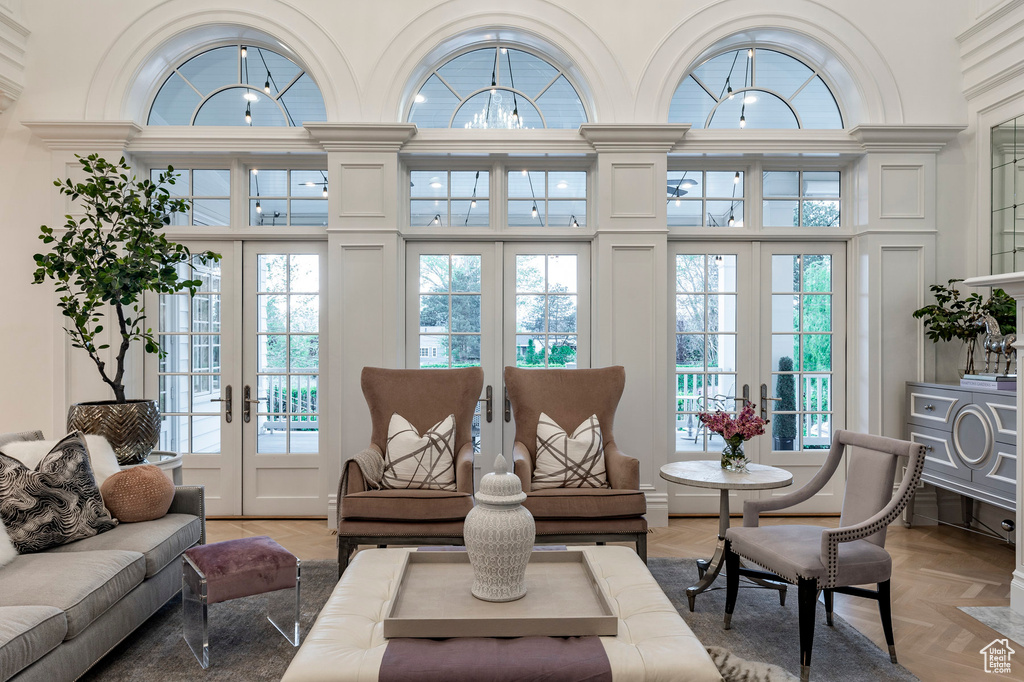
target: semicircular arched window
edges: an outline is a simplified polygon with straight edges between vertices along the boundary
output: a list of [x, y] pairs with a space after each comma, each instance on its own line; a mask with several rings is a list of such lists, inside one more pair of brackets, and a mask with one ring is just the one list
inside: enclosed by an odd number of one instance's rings
[[553, 128], [560, 129], [575, 128], [589, 119], [581, 98], [563, 70], [537, 55], [522, 49], [496, 44], [469, 50], [454, 57], [432, 70], [414, 96], [407, 120], [424, 128]]
[[237, 44], [210, 49], [192, 57], [173, 70], [159, 90], [150, 109], [147, 125], [246, 126], [300, 126], [305, 122], [326, 121], [326, 113], [324, 101], [320, 89], [305, 70], [289, 58], [263, 47]]
[[818, 71], [792, 56], [774, 50], [744, 47], [720, 54], [705, 61], [691, 71], [678, 87], [671, 102], [669, 121], [690, 123], [694, 128], [734, 129], [739, 128], [768, 129], [843, 129], [843, 119], [836, 99]]

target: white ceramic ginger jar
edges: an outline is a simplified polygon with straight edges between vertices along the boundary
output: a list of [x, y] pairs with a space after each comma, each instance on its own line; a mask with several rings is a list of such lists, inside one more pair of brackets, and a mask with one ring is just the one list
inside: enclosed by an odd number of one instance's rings
[[482, 600], [494, 602], [514, 601], [526, 595], [525, 573], [535, 539], [535, 524], [531, 513], [521, 503], [528, 497], [522, 490], [520, 479], [513, 473], [509, 473], [505, 458], [499, 453], [495, 461], [494, 472], [483, 476], [479, 490], [475, 495], [476, 504], [466, 517], [464, 525], [464, 536], [467, 552], [474, 571], [474, 579], [471, 590], [473, 595]]

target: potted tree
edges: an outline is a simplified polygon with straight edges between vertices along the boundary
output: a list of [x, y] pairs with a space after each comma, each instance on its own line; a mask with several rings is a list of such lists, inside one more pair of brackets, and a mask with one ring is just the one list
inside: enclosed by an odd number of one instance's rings
[[[181, 276], [192, 264], [190, 249], [168, 241], [160, 231], [169, 222], [171, 213], [186, 211], [189, 205], [182, 199], [172, 199], [166, 186], [175, 184], [172, 166], [160, 174], [157, 182], [135, 179], [123, 157], [114, 164], [95, 154], [78, 158], [86, 177], [81, 183], [67, 179], [54, 181], [61, 194], [81, 203], [85, 214], [79, 218], [68, 214], [62, 233], [43, 225], [39, 237], [51, 252], [35, 255], [34, 283], [39, 284], [52, 279], [60, 298], [58, 305], [67, 320], [65, 328], [73, 347], [83, 349], [94, 362], [103, 382], [111, 388], [115, 399], [73, 404], [68, 412], [68, 429], [104, 435], [111, 443], [121, 464], [142, 463], [158, 443], [160, 420], [155, 400], [128, 400], [125, 391], [125, 360], [133, 342], [142, 342], [145, 352], [164, 355], [151, 329], [144, 326], [146, 319], [142, 299], [145, 292], [174, 293], [186, 290], [194, 296], [202, 281]], [[101, 352], [111, 345], [100, 341], [108, 312], [116, 319], [116, 354], [112, 371]], [[220, 260], [218, 254], [208, 251], [196, 255], [204, 263]]]
[[[779, 358], [778, 365], [779, 374], [777, 379], [776, 390], [778, 394], [772, 430], [773, 436], [773, 449], [780, 451], [791, 451], [796, 437], [796, 402], [795, 375], [791, 373], [793, 369], [793, 359], [787, 356]], [[777, 412], [791, 412], [788, 414], [781, 414]]]
[[960, 374], [971, 374], [975, 373], [974, 358], [976, 343], [981, 329], [979, 322], [985, 314], [995, 317], [1003, 333], [1015, 332], [1015, 301], [1001, 289], [994, 289], [988, 299], [975, 292], [962, 299], [956, 284], [964, 280], [955, 278], [948, 280], [947, 285], [933, 284], [929, 288], [935, 297], [936, 303], [917, 309], [913, 314], [914, 318], [923, 319], [928, 338], [935, 342], [960, 339], [966, 346], [966, 363]]

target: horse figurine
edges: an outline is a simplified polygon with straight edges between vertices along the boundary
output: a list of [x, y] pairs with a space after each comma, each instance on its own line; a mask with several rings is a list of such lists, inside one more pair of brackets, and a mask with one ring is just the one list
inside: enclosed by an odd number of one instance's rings
[[1016, 341], [1016, 334], [1002, 335], [998, 323], [992, 315], [986, 314], [979, 317], [978, 326], [985, 326], [986, 334], [983, 345], [986, 355], [985, 373], [989, 372], [992, 353], [996, 355], [994, 370], [998, 373], [1000, 362], [1000, 356], [1006, 356], [1006, 366], [1004, 374], [1009, 374], [1011, 363], [1016, 354], [1016, 349], [1014, 345]]

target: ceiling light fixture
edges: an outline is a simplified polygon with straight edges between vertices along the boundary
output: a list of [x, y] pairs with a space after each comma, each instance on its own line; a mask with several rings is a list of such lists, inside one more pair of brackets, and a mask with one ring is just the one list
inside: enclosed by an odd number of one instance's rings
[[734, 184], [738, 184], [739, 183], [741, 178], [740, 173], [739, 171], [736, 171], [733, 180]]
[[258, 101], [258, 96], [254, 93], [248, 91], [247, 90], [243, 96], [245, 100], [252, 102]]
[[251, 113], [250, 106], [247, 102], [247, 105], [245, 115], [245, 122], [250, 125], [252, 124], [252, 118]]
[[475, 198], [471, 200], [470, 207], [472, 208], [476, 208], [477, 206], [477, 202]]
[[752, 104], [758, 101], [758, 99], [756, 95], [746, 95], [743, 100], [744, 104]]
[[426, 97], [422, 94], [416, 94], [413, 100], [417, 103], [422, 103], [426, 101]]
[[431, 182], [430, 186], [435, 189], [439, 189], [443, 188], [443, 184], [437, 181], [433, 181], [435, 182]]
[[575, 216], [576, 215], [571, 215], [569, 221], [569, 226], [571, 227], [578, 228], [579, 224]]
[[257, 199], [255, 203], [255, 209], [257, 213], [262, 213], [261, 202]]
[[440, 223], [440, 215], [436, 213], [430, 224], [435, 225], [439, 225]]
[[731, 212], [727, 223], [730, 227], [735, 225], [735, 221], [734, 217], [732, 213]]
[[533, 218], [537, 218], [538, 216], [538, 209], [536, 204], [534, 204], [531, 211], [531, 217]]
[[243, 60], [247, 57], [247, 47], [243, 44], [240, 48], [240, 55]]
[[264, 87], [264, 91], [267, 95], [271, 95], [270, 76], [270, 72], [268, 71]]
[[753, 58], [754, 52], [753, 48], [748, 48], [747, 54], [748, 58]]
[[559, 189], [563, 189], [561, 190], [567, 189], [568, 185], [569, 184], [565, 181], [559, 181], [556, 186]]

